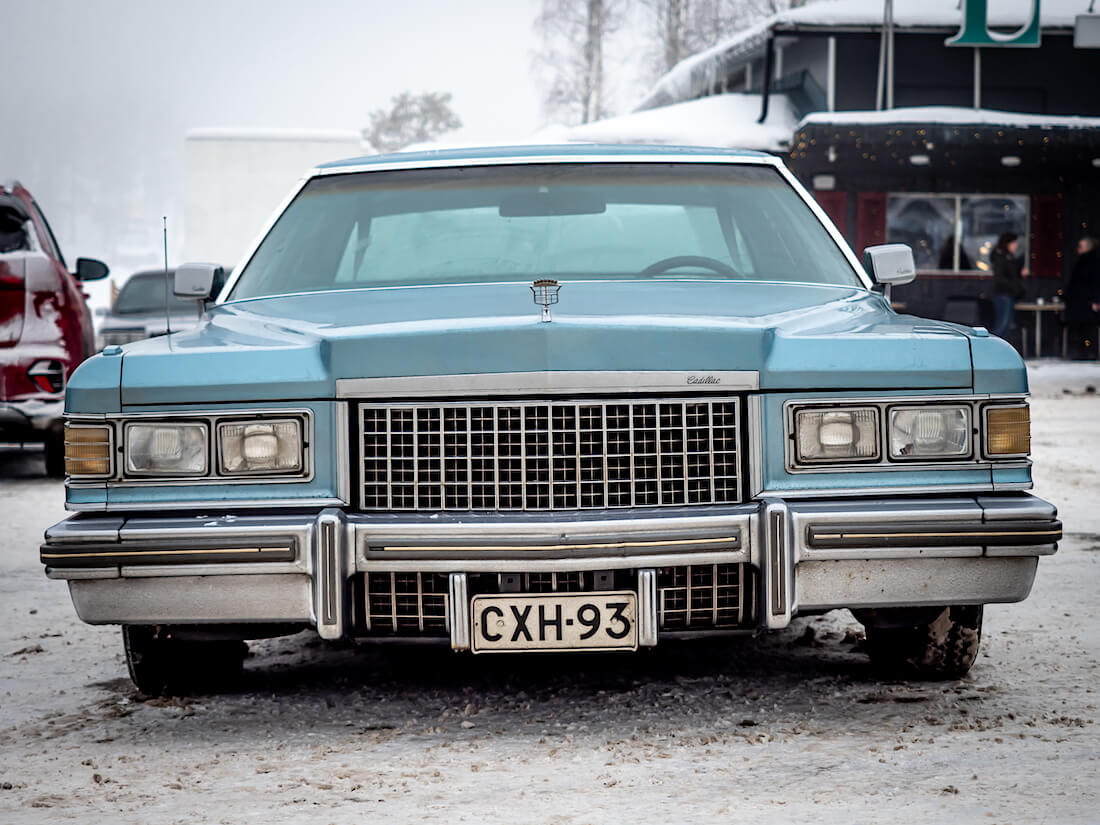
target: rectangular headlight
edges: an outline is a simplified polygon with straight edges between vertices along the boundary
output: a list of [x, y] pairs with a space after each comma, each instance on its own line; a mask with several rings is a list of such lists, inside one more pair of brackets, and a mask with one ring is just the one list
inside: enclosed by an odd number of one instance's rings
[[197, 422], [161, 422], [139, 423], [130, 422], [125, 427], [125, 470], [127, 475], [200, 476], [207, 474], [208, 464], [208, 424]]
[[842, 463], [856, 461], [874, 461], [880, 457], [879, 432], [879, 411], [873, 407], [853, 407], [849, 408], [824, 408], [799, 410], [795, 416], [796, 459], [798, 463]]
[[891, 408], [889, 412], [889, 455], [892, 460], [942, 458], [947, 459], [969, 457], [971, 453], [971, 413], [968, 405], [921, 405]]
[[302, 425], [300, 419], [265, 419], [252, 421], [234, 421], [218, 423], [219, 473], [226, 475], [251, 474], [296, 474], [302, 471], [304, 464]]
[[986, 408], [985, 415], [986, 430], [985, 435], [985, 454], [990, 457], [1002, 457], [1027, 456], [1030, 451], [1030, 416], [1028, 406], [999, 407], [995, 406]]
[[64, 430], [65, 474], [71, 477], [90, 476], [108, 476], [111, 472], [111, 427], [104, 425], [76, 425], [66, 424]]

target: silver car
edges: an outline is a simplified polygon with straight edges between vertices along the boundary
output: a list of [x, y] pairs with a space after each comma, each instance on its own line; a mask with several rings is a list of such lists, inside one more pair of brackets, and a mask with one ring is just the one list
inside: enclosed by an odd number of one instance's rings
[[[111, 308], [98, 322], [97, 345], [99, 350], [112, 345], [122, 345], [134, 341], [165, 334], [167, 330], [166, 317], [166, 300], [171, 313], [171, 328], [173, 332], [192, 329], [197, 325], [199, 315], [194, 302], [172, 296], [172, 283], [170, 279], [166, 285], [165, 270], [152, 270], [134, 273], [126, 282], [115, 299]], [[168, 270], [169, 277], [174, 274], [174, 270]]]

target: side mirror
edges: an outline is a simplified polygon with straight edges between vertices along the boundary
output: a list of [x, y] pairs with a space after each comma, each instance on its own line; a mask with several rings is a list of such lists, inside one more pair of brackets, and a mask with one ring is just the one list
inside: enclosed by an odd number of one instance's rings
[[863, 251], [863, 264], [866, 271], [880, 284], [893, 285], [905, 284], [913, 281], [916, 276], [915, 260], [911, 248], [905, 244], [887, 244], [868, 247]]
[[219, 265], [211, 263], [187, 263], [175, 269], [173, 289], [174, 295], [179, 298], [197, 300], [206, 300], [211, 297], [213, 288], [218, 281], [224, 283], [223, 268]]
[[98, 280], [105, 278], [109, 273], [109, 269], [106, 264], [96, 259], [82, 258], [77, 258], [76, 265], [75, 277], [82, 282]]
[[108, 307], [100, 306], [95, 308], [94, 312], [94, 316], [98, 318], [106, 317], [109, 313]]

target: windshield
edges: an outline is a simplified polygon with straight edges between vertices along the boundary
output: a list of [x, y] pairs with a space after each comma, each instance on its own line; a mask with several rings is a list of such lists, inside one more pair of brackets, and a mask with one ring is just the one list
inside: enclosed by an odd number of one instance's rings
[[238, 299], [330, 289], [451, 283], [498, 282], [552, 278], [559, 280], [694, 277], [860, 285], [860, 280], [832, 238], [789, 184], [769, 165], [661, 164], [565, 164], [406, 170], [326, 176], [311, 180], [283, 213], [246, 266], [229, 299]]
[[[166, 286], [163, 272], [135, 274], [125, 283], [115, 300], [113, 313], [119, 315], [150, 314], [156, 312], [165, 313]], [[186, 311], [195, 312], [195, 301], [175, 297], [171, 292], [171, 283], [168, 283], [168, 300], [173, 311]]]

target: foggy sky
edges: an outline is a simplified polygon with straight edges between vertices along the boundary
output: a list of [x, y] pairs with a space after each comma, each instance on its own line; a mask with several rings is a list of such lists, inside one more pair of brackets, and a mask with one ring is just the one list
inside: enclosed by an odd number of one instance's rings
[[46, 213], [70, 266], [78, 255], [103, 258], [121, 279], [130, 273], [119, 269], [155, 265], [160, 257], [161, 215], [169, 216], [170, 255], [182, 245], [171, 231], [183, 208], [182, 185], [184, 136], [188, 129], [206, 127], [361, 129], [372, 111], [401, 91], [449, 91], [464, 127], [458, 135], [462, 140], [495, 142], [527, 136], [539, 126], [539, 98], [529, 70], [538, 0], [311, 0], [0, 0], [3, 37], [0, 58], [4, 79], [0, 89], [0, 179], [18, 178], [32, 191]]

